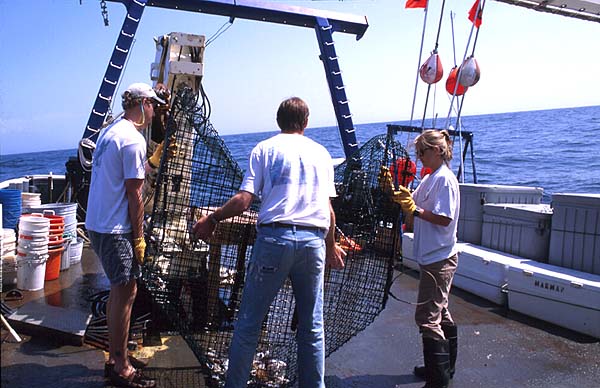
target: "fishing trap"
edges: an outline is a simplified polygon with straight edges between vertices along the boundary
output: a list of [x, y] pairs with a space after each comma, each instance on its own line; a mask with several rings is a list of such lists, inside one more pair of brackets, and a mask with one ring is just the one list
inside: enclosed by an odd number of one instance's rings
[[[164, 156], [155, 181], [151, 217], [147, 226], [149, 245], [141, 288], [150, 295], [153, 305], [153, 320], [167, 323], [182, 336], [203, 366], [208, 384], [217, 387], [223, 385], [227, 368], [228, 351], [242, 294], [246, 272], [256, 234], [256, 218], [260, 204], [257, 200], [245, 214], [220, 222], [209, 242], [195, 241], [189, 234], [194, 223], [201, 215], [210, 214], [237, 192], [243, 179], [243, 172], [206, 116], [206, 109], [191, 89], [181, 88], [175, 92], [165, 137]], [[376, 182], [380, 166], [397, 157], [409, 158], [400, 144], [383, 135], [370, 141], [358, 151], [358, 162], [344, 163], [334, 169], [338, 196], [333, 202], [337, 217], [337, 239], [348, 253], [344, 270], [325, 270], [324, 310], [326, 355], [330, 354], [371, 323], [384, 307], [392, 278], [393, 258], [398, 241], [396, 224], [400, 207], [384, 197]], [[250, 385], [257, 387], [277, 387], [294, 386], [296, 382], [297, 359], [295, 303], [291, 283], [287, 281], [276, 296], [262, 325], [252, 369]], [[164, 158], [172, 141], [177, 145], [177, 155]]]

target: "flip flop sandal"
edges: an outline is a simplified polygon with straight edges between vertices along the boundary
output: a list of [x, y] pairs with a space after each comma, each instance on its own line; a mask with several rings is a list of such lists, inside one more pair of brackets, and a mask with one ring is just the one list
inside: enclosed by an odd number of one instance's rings
[[117, 387], [132, 388], [152, 388], [156, 387], [156, 381], [152, 379], [147, 378], [139, 371], [135, 371], [127, 377], [122, 376], [115, 371], [111, 367], [109, 374], [110, 383]]
[[[143, 369], [144, 368], [148, 365], [148, 362], [136, 358], [130, 355], [128, 357], [130, 363], [134, 369], [139, 370]], [[106, 362], [104, 366], [104, 377], [110, 377], [110, 373], [113, 369], [114, 363], [110, 363]]]

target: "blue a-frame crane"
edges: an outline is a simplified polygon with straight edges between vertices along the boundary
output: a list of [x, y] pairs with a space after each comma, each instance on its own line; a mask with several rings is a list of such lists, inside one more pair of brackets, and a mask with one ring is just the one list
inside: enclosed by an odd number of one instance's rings
[[126, 16], [86, 126], [83, 138], [95, 141], [108, 113], [109, 107], [128, 56], [139, 24], [146, 6], [210, 14], [311, 28], [315, 29], [332, 101], [346, 158], [350, 158], [358, 148], [355, 132], [332, 36], [333, 32], [338, 32], [354, 34], [360, 40], [368, 27], [366, 17], [294, 6], [247, 0], [107, 0], [123, 3], [128, 11]]

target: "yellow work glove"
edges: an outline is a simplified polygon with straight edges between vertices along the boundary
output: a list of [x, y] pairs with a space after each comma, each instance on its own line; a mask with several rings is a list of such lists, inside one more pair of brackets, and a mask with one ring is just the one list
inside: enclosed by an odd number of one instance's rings
[[152, 168], [157, 168], [159, 167], [163, 151], [164, 143], [164, 141], [158, 145], [150, 158], [148, 158], [148, 162]]
[[403, 186], [399, 186], [399, 191], [395, 191], [393, 195], [393, 201], [400, 204], [402, 209], [405, 214], [413, 214], [417, 207], [415, 203], [409, 190]]
[[387, 193], [392, 192], [394, 188], [393, 183], [393, 179], [390, 171], [388, 167], [383, 166], [382, 165], [378, 176], [378, 182], [379, 186], [383, 191]]
[[178, 152], [178, 147], [175, 141], [175, 137], [173, 134], [170, 138], [167, 156], [169, 158], [176, 156]]
[[133, 247], [135, 256], [139, 264], [141, 265], [144, 263], [145, 255], [146, 245], [144, 237], [141, 237], [133, 239]]
[[[148, 160], [149, 163], [152, 168], [158, 168], [160, 164], [162, 156], [164, 145], [164, 140], [156, 148], [152, 155]], [[169, 158], [177, 155], [178, 146], [175, 142], [173, 137], [171, 137], [171, 142], [170, 140], [167, 156]]]

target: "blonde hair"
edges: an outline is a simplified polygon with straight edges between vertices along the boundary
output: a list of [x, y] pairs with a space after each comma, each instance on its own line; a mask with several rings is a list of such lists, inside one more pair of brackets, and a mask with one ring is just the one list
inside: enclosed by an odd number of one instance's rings
[[422, 132], [414, 141], [415, 147], [418, 149], [438, 147], [443, 161], [447, 164], [449, 163], [453, 156], [453, 143], [447, 130], [440, 130], [430, 129]]

